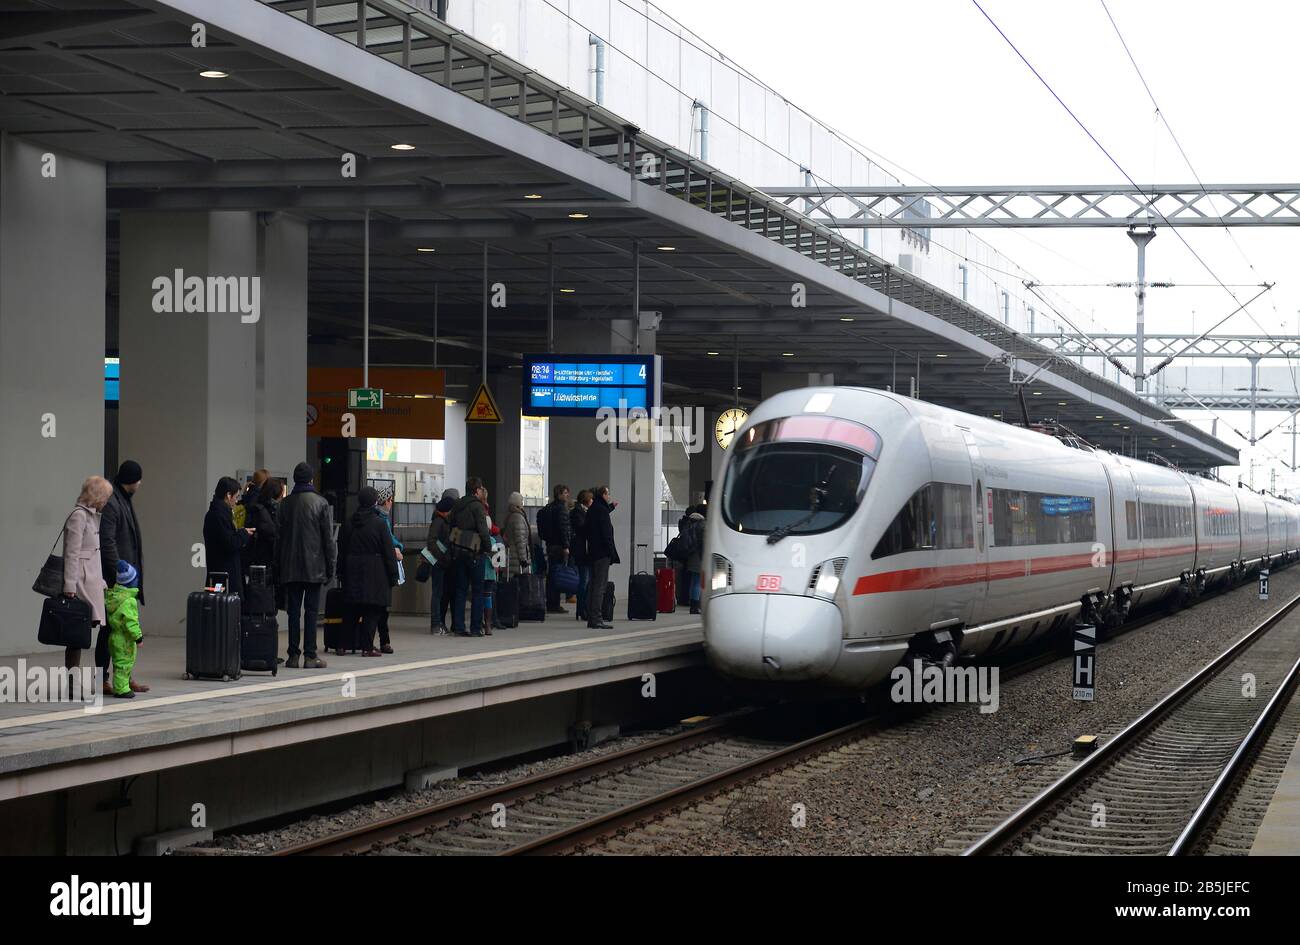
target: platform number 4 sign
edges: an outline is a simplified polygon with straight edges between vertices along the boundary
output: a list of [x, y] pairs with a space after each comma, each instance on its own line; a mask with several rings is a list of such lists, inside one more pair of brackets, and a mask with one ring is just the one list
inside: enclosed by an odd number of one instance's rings
[[1270, 572], [1266, 569], [1262, 569], [1259, 573], [1259, 600], [1264, 601], [1269, 600], [1269, 576]]
[[1091, 625], [1079, 625], [1074, 628], [1073, 637], [1074, 660], [1073, 665], [1073, 699], [1077, 701], [1094, 701], [1095, 693], [1096, 649], [1096, 627]]

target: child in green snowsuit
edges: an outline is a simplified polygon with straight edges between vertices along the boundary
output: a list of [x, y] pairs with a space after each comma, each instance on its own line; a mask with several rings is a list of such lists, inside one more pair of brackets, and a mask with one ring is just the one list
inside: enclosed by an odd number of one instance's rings
[[109, 629], [108, 645], [113, 670], [112, 681], [112, 695], [119, 698], [134, 698], [130, 683], [136, 659], [137, 646], [142, 639], [138, 613], [139, 576], [135, 568], [125, 561], [119, 561], [116, 584], [107, 590], [105, 597]]

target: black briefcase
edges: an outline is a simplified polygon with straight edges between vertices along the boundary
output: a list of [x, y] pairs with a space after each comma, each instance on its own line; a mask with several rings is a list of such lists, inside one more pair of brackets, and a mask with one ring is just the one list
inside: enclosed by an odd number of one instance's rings
[[91, 647], [91, 628], [92, 616], [90, 606], [85, 601], [60, 595], [44, 600], [38, 632], [38, 642], [53, 646], [87, 649]]

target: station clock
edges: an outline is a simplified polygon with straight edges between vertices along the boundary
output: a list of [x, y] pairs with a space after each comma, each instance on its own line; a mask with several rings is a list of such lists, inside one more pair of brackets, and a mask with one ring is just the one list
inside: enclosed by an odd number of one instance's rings
[[719, 417], [715, 425], [715, 437], [721, 448], [728, 449], [736, 433], [748, 419], [749, 415], [746, 411], [740, 408], [732, 408], [723, 412]]

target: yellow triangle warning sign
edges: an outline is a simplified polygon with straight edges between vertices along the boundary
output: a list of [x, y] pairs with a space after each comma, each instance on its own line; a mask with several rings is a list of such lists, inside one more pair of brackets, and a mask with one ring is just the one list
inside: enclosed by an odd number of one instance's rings
[[481, 383], [467, 410], [466, 423], [501, 423], [503, 418], [486, 384]]

